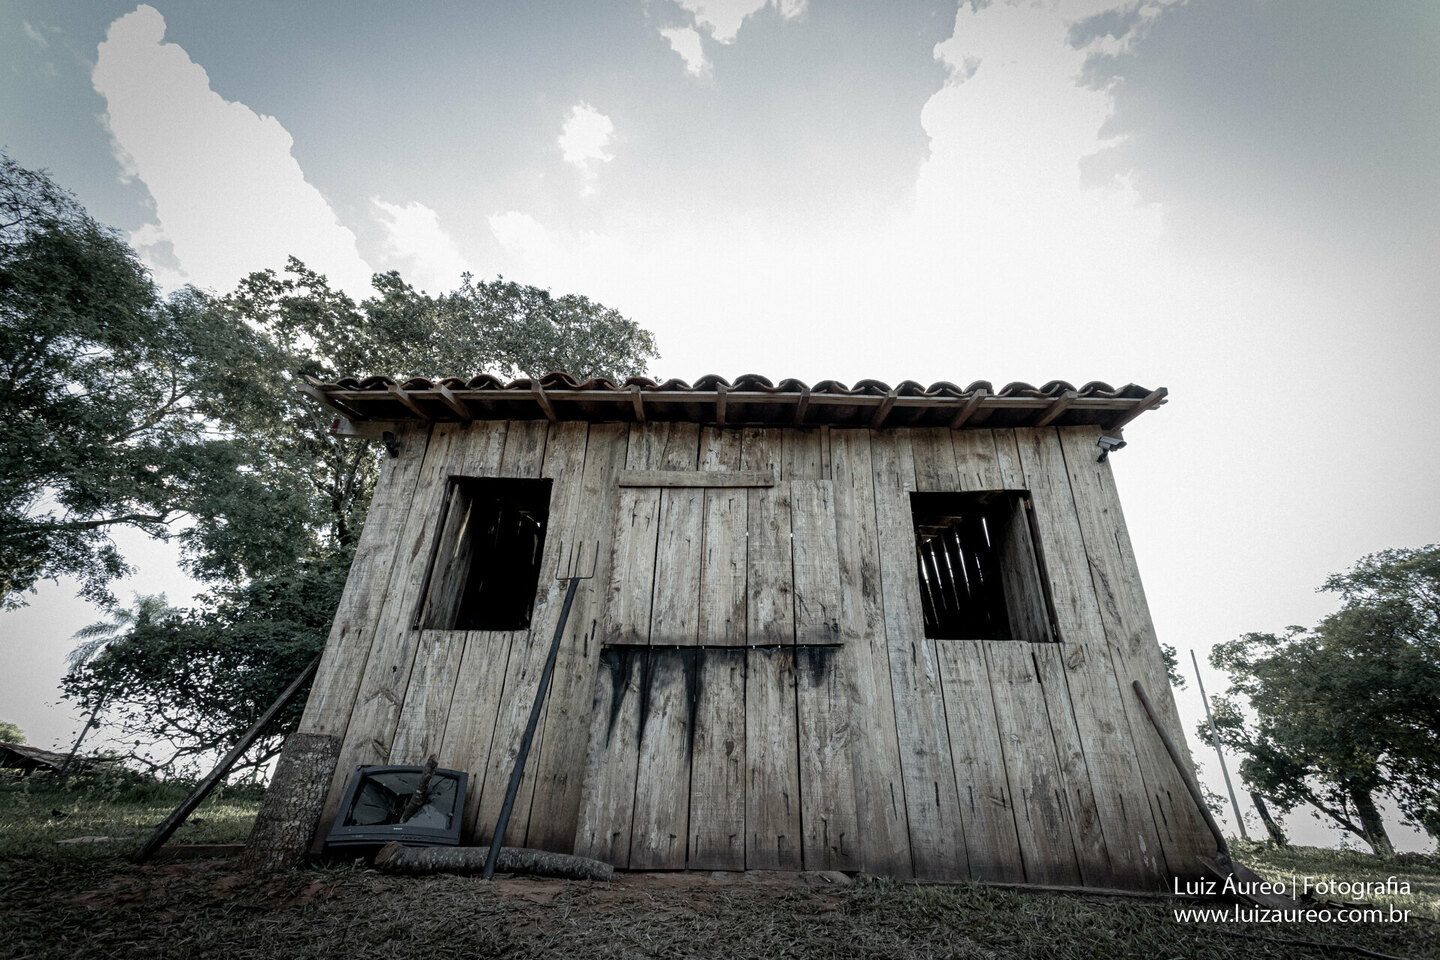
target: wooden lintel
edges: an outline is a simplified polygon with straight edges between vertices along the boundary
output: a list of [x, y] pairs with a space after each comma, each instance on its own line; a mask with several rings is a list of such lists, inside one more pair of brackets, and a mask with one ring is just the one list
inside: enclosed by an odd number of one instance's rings
[[538, 380], [531, 380], [532, 393], [537, 403], [550, 422], [557, 422], [558, 418], [551, 400]]
[[614, 642], [606, 641], [601, 643], [601, 649], [634, 650], [657, 650], [674, 651], [697, 650], [728, 650], [732, 651], [751, 650], [783, 650], [813, 648], [828, 648], [845, 646], [844, 642], [809, 642], [754, 644], [657, 644]]
[[631, 385], [630, 390], [636, 422], [644, 423], [646, 419], [642, 396], [641, 387], [637, 385]]
[[297, 384], [297, 390], [304, 395], [337, 412], [349, 420], [365, 420], [370, 419], [357, 410], [334, 398], [330, 397], [328, 393], [319, 387], [308, 383]]
[[429, 421], [433, 418], [404, 390], [396, 384], [389, 384], [388, 393], [408, 409], [422, 419]]
[[872, 418], [869, 425], [873, 429], [881, 427], [894, 406], [898, 397], [898, 388], [890, 390], [883, 399]]
[[1168, 388], [1162, 387], [1153, 391], [1106, 424], [1106, 431], [1114, 431], [1118, 430], [1147, 410], [1161, 403], [1168, 394]]
[[794, 424], [798, 426], [802, 425], [805, 416], [809, 405], [811, 394], [811, 387], [805, 386], [802, 391], [796, 406], [794, 420]]
[[465, 422], [473, 422], [474, 418], [467, 405], [448, 388], [442, 384], [435, 384], [435, 389], [443, 403], [453, 411]]
[[717, 382], [716, 387], [716, 425], [722, 427], [725, 425], [728, 388], [723, 382]]
[[723, 488], [746, 487], [772, 487], [775, 483], [773, 471], [711, 471], [621, 470], [617, 476], [617, 487], [708, 487]]
[[988, 395], [988, 391], [983, 388], [977, 388], [965, 402], [949, 424], [950, 429], [957, 429], [972, 418], [978, 408]]
[[1076, 399], [1078, 395], [1075, 390], [1066, 390], [1050, 404], [1035, 422], [1034, 427], [1044, 427], [1049, 425], [1063, 413]]

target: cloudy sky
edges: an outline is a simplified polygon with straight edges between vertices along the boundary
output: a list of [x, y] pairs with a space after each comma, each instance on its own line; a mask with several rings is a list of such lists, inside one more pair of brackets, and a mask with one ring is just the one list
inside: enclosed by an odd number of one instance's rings
[[[298, 256], [358, 297], [373, 271], [393, 268], [431, 292], [496, 274], [601, 300], [655, 331], [663, 354], [650, 373], [692, 380], [705, 373], [817, 379], [1104, 381], [1170, 387], [1171, 403], [1134, 423], [1115, 465], [1159, 634], [1186, 654], [1246, 632], [1312, 623], [1334, 607], [1314, 586], [1369, 551], [1440, 541], [1440, 451], [1430, 412], [1440, 345], [1440, 6], [1428, 0], [1367, 4], [1289, 0], [1059, 0], [962, 6], [929, 0], [624, 0], [612, 3], [247, 3], [7, 0], [0, 8], [0, 140], [19, 164], [46, 168], [100, 219], [123, 229], [162, 283], [226, 291], [244, 274]], [[0, 647], [13, 670], [0, 680], [0, 718], [19, 722], [40, 745], [63, 741], [76, 725], [52, 690], [74, 630], [98, 617], [63, 583], [43, 587], [28, 610], [0, 616]], [[164, 548], [125, 540], [141, 572], [120, 589], [189, 595]], [[1188, 723], [1201, 715], [1193, 683], [1178, 695]], [[1304, 837], [1321, 838], [1302, 814], [1290, 822]]]

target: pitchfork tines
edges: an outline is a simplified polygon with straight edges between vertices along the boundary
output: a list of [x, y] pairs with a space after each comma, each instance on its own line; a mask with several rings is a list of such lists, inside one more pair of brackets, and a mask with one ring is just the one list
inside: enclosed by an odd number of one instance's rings
[[590, 579], [595, 576], [598, 560], [599, 541], [595, 540], [592, 552], [592, 562], [588, 573], [579, 572], [583, 557], [585, 541], [581, 540], [576, 542], [567, 550], [562, 540], [558, 552], [555, 579], [561, 581]]

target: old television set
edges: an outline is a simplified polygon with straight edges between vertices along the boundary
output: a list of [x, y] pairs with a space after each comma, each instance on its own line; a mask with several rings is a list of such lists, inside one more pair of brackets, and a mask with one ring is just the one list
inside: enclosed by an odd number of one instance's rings
[[423, 797], [418, 805], [409, 803], [423, 783], [425, 768], [418, 766], [370, 765], [357, 767], [348, 784], [337, 817], [326, 839], [326, 848], [376, 847], [393, 841], [408, 845], [438, 846], [459, 845], [468, 774], [461, 771], [435, 768], [426, 785]]

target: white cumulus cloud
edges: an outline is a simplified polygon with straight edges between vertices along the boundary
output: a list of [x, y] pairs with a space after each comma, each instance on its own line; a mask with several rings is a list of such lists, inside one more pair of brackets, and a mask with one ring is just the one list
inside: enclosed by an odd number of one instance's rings
[[386, 202], [377, 196], [370, 199], [385, 233], [383, 252], [394, 262], [385, 264], [386, 268], [398, 269], [404, 278], [415, 286], [433, 293], [452, 289], [458, 286], [462, 274], [469, 271], [469, 266], [449, 233], [440, 225], [438, 212], [425, 205], [415, 201], [402, 205]]
[[685, 61], [687, 73], [697, 77], [711, 72], [711, 65], [704, 55], [701, 36], [695, 29], [688, 27], [659, 30], [661, 35], [668, 41], [673, 51]]
[[613, 160], [613, 155], [608, 150], [614, 131], [614, 125], [610, 118], [583, 100], [572, 107], [564, 122], [561, 133], [557, 141], [565, 161], [579, 169], [586, 182], [586, 193], [592, 191], [598, 164]]
[[291, 253], [353, 295], [368, 292], [371, 269], [358, 254], [355, 234], [343, 224], [291, 155], [292, 138], [276, 118], [257, 114], [244, 104], [227, 100], [211, 89], [208, 75], [179, 45], [164, 42], [165, 20], [155, 8], [143, 5], [113, 22], [100, 46], [91, 82], [107, 102], [105, 120], [124, 171], [144, 183], [153, 199], [156, 222], [137, 232], [147, 256], [168, 246], [174, 261], [154, 263], [159, 276], [225, 292], [250, 271], [281, 266]]
[[744, 20], [768, 6], [773, 5], [784, 19], [792, 19], [804, 12], [808, 0], [677, 0], [678, 5], [693, 14], [698, 25], [707, 29], [716, 41], [727, 44], [734, 42]]

